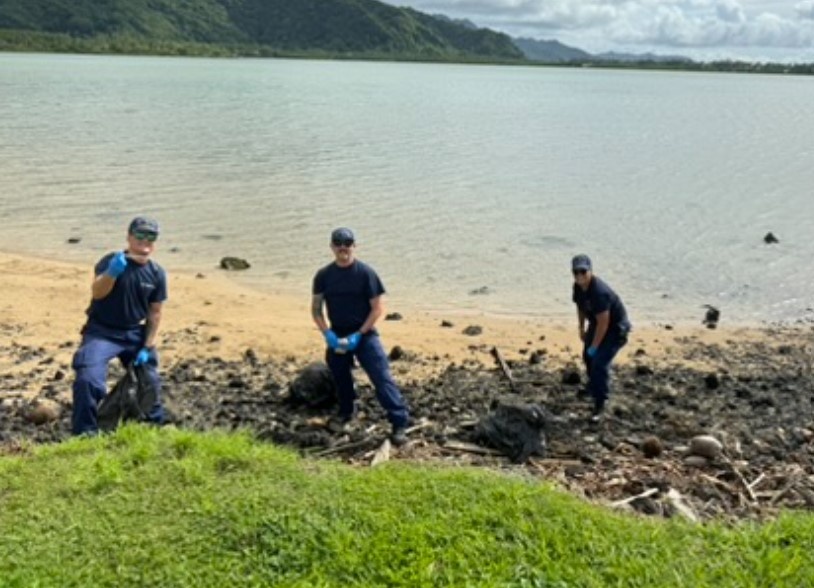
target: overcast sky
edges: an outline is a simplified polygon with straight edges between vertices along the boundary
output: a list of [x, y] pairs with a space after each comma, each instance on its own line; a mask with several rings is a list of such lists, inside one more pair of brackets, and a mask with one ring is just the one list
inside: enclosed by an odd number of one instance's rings
[[755, 61], [814, 62], [814, 0], [473, 0], [386, 0], [390, 4], [412, 7], [423, 12], [468, 19], [477, 25], [519, 36], [558, 41], [590, 52], [623, 51], [640, 53], [648, 51], [661, 54], [682, 55], [701, 60], [736, 58]]

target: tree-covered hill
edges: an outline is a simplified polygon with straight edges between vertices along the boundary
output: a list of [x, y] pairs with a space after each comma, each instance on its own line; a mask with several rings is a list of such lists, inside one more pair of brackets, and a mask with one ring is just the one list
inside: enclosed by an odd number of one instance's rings
[[232, 47], [236, 53], [243, 53], [250, 47], [282, 52], [368, 55], [436, 59], [524, 59], [507, 35], [484, 29], [473, 29], [406, 8], [399, 8], [373, 0], [0, 0], [0, 49], [16, 49], [15, 44], [47, 42], [48, 38], [79, 47], [99, 42], [149, 47], [185, 45]]

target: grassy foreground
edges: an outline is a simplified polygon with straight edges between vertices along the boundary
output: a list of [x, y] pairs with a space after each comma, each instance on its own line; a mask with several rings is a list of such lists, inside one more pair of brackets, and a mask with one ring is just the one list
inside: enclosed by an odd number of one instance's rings
[[375, 469], [354, 469], [334, 462], [303, 460], [292, 452], [256, 442], [250, 436], [128, 426], [109, 437], [73, 440], [57, 446], [37, 447], [24, 454], [0, 456], [0, 586], [398, 586], [641, 587], [814, 586], [814, 516], [788, 515], [773, 523], [732, 528], [640, 519], [588, 505], [538, 482], [475, 469], [390, 463]]

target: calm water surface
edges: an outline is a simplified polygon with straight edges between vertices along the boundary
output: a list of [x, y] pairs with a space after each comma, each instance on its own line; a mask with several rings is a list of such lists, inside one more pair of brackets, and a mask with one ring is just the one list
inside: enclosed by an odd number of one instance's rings
[[[164, 225], [159, 260], [171, 271], [213, 271], [222, 255], [246, 257], [254, 267], [234, 279], [271, 292], [308, 296], [314, 270], [331, 259], [327, 241], [332, 227], [348, 224], [359, 234], [359, 256], [376, 266], [388, 289], [393, 311], [402, 306], [445, 312], [460, 310], [551, 317], [571, 317], [569, 258], [583, 251], [593, 256], [596, 268], [624, 297], [635, 321], [699, 321], [705, 302], [721, 307], [725, 319], [742, 323], [812, 316], [814, 238], [814, 116], [814, 78], [568, 69], [284, 60], [224, 60], [136, 57], [0, 54], [0, 249], [89, 263], [123, 242], [127, 221], [141, 211], [155, 215]], [[772, 230], [781, 242], [769, 247], [762, 240]], [[78, 245], [66, 245], [68, 237], [82, 237]], [[487, 295], [469, 294], [485, 286]]]

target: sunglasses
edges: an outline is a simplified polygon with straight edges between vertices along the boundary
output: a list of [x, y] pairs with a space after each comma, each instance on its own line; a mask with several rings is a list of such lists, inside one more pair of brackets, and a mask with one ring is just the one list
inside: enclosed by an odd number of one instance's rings
[[354, 240], [350, 239], [340, 239], [338, 240], [333, 240], [332, 242], [334, 246], [339, 247], [350, 247], [354, 245]]
[[156, 233], [139, 231], [135, 231], [131, 233], [135, 239], [143, 241], [154, 242], [157, 240], [158, 236]]
[[588, 270], [584, 269], [577, 269], [572, 271], [573, 275], [577, 276], [578, 275], [586, 275], [588, 272]]

